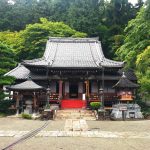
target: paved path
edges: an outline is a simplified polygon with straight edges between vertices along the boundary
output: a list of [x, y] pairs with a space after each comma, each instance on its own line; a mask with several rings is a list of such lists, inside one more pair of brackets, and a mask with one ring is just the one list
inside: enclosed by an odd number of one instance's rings
[[[91, 129], [91, 131], [88, 127], [86, 120], [82, 119], [67, 119], [64, 126], [64, 130], [51, 131], [47, 130], [41, 131], [34, 137], [91, 137], [96, 138], [117, 138], [143, 138], [150, 139], [150, 132], [135, 132], [131, 131], [127, 132], [103, 131], [99, 129]], [[17, 138], [21, 137], [26, 134], [30, 132], [31, 131], [26, 131], [8, 130], [0, 130], [0, 137], [12, 137]]]
[[[38, 133], [38, 134], [34, 136], [37, 137], [91, 137], [95, 138], [93, 137], [106, 138], [134, 138], [132, 139], [137, 138], [143, 138], [150, 139], [150, 133], [146, 132], [116, 132], [100, 131], [61, 131], [57, 130], [59, 131], [42, 131]], [[1, 129], [0, 133], [0, 137], [20, 137], [28, 133], [30, 131], [2, 131]]]
[[87, 131], [88, 130], [88, 126], [86, 120], [82, 119], [67, 119], [65, 123], [65, 125], [64, 130], [67, 131]]
[[[106, 150], [110, 149], [113, 150], [142, 150], [142, 149], [146, 150], [150, 150], [150, 121], [146, 120], [147, 121], [114, 121], [116, 122], [110, 121], [88, 121], [74, 120], [68, 121], [59, 121], [61, 120], [54, 121], [50, 121], [51, 123], [45, 129], [40, 132], [35, 136], [29, 140], [27, 140], [17, 145], [12, 149], [17, 150], [26, 150], [28, 146], [28, 148], [32, 150], [49, 150], [49, 148], [52, 150], [61, 150], [59, 149], [68, 150], [81, 150], [85, 149], [90, 150], [101, 150], [99, 149]], [[36, 129], [43, 124], [43, 121], [35, 120], [14, 119], [4, 118], [0, 118], [0, 149], [15, 141], [32, 130]], [[82, 127], [83, 123], [86, 125]]]

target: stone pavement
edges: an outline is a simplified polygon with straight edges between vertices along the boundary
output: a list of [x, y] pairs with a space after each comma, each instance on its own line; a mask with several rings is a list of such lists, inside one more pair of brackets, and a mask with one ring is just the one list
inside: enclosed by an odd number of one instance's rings
[[65, 125], [64, 130], [67, 131], [87, 131], [88, 130], [88, 126], [86, 122], [86, 120], [82, 119], [67, 119], [65, 123]]
[[[80, 137], [103, 138], [124, 138], [135, 139], [137, 138], [150, 139], [150, 132], [137, 132], [132, 131], [128, 132], [121, 132], [103, 131], [99, 129], [91, 129], [91, 131], [88, 127], [86, 120], [82, 119], [67, 119], [65, 123], [64, 130], [60, 130], [60, 129], [54, 131], [44, 130], [40, 131], [35, 137]], [[10, 137], [19, 138], [26, 134], [30, 132], [31, 131], [27, 131], [7, 130], [0, 130], [0, 137]]]
[[[150, 133], [146, 132], [117, 132], [101, 131], [61, 131], [57, 130], [59, 131], [42, 131], [38, 133], [38, 134], [34, 136], [37, 137], [83, 137], [100, 138], [124, 138], [135, 139], [137, 138], [150, 139]], [[0, 137], [12, 137], [17, 138], [21, 137], [29, 132], [30, 131], [2, 131], [1, 129], [0, 133]]]

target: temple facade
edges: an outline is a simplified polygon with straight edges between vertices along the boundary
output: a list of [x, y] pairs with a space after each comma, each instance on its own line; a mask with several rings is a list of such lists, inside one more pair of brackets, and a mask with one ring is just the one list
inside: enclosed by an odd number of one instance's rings
[[[27, 80], [29, 77], [36, 83], [46, 89], [49, 87], [50, 89], [50, 94], [48, 98], [49, 103], [58, 103], [62, 109], [67, 108], [83, 108], [88, 107], [89, 103], [95, 101], [101, 101], [101, 97], [99, 95], [99, 88], [103, 89], [103, 99], [105, 107], [111, 107], [117, 100], [117, 95], [116, 91], [113, 87], [118, 81], [122, 75], [122, 70], [124, 66], [124, 62], [119, 62], [107, 59], [104, 55], [102, 49], [100, 41], [96, 38], [50, 38], [47, 42], [45, 51], [43, 57], [41, 58], [30, 60], [25, 60], [22, 62], [15, 68], [7, 73], [6, 76], [12, 76], [16, 78], [16, 83], [20, 83]], [[43, 105], [47, 98], [46, 92], [42, 92], [38, 95], [37, 102], [39, 107]], [[125, 73], [128, 79], [132, 80], [133, 82], [136, 81], [136, 78], [132, 71], [129, 71]]]

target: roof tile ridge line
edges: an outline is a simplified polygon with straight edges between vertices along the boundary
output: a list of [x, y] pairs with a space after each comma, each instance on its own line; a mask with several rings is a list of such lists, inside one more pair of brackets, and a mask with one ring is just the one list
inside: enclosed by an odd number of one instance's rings
[[[101, 42], [99, 40], [98, 43], [98, 47], [95, 41], [95, 44], [97, 53], [99, 57], [99, 61], [102, 62], [105, 58], [105, 57], [102, 50]], [[100, 52], [101, 50], [102, 57], [100, 56]], [[99, 46], [99, 50], [98, 52], [98, 48]]]
[[57, 52], [58, 52], [58, 44], [60, 43], [57, 43], [57, 46], [55, 52], [54, 57], [50, 65], [52, 67], [53, 64], [55, 60]]
[[89, 44], [91, 54], [95, 64], [97, 65], [98, 68], [99, 66], [94, 58], [92, 48], [91, 50], [91, 46], [89, 42], [88, 44]]
[[[16, 70], [20, 67], [23, 66], [21, 63], [18, 63], [18, 67], [17, 65], [15, 68], [4, 74], [4, 76], [6, 76]], [[24, 65], [24, 67], [25, 67], [25, 66]]]
[[75, 37], [49, 37], [48, 41], [50, 41], [54, 39], [61, 40], [62, 39], [66, 39], [79, 40], [77, 39], [82, 40], [98, 40], [98, 37], [84, 37], [86, 38], [78, 37], [73, 38]]

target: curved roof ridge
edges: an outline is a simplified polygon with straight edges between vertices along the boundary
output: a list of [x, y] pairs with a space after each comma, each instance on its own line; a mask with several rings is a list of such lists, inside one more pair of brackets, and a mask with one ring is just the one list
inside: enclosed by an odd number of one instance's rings
[[118, 64], [123, 65], [124, 63], [124, 62], [112, 60], [109, 59], [104, 57], [104, 58], [106, 61]]
[[104, 57], [105, 57], [102, 51], [101, 42], [99, 41], [97, 41], [97, 45], [95, 41], [95, 43], [96, 51], [99, 57], [98, 56], [99, 60], [99, 64], [102, 60], [103, 62]]
[[52, 60], [51, 61], [50, 67], [51, 66], [52, 66], [56, 58], [56, 57], [58, 50], [58, 42], [57, 44], [54, 56]]
[[7, 87], [8, 89], [16, 91], [15, 90], [17, 91], [26, 90], [34, 90], [32, 91], [36, 90], [40, 90], [44, 89], [44, 87], [39, 85], [30, 79], [30, 81], [28, 78], [28, 80], [18, 84], [12, 85], [9, 87]]
[[12, 73], [12, 72], [17, 70], [20, 66], [24, 66], [20, 63], [17, 64], [19, 65], [5, 74], [4, 75], [4, 76], [8, 76], [8, 74]]
[[18, 66], [6, 73], [4, 76], [12, 76], [16, 78], [17, 79], [27, 79], [28, 78], [30, 74], [30, 70], [23, 65], [19, 63]]
[[90, 42], [89, 44], [90, 50], [94, 63], [98, 66], [100, 65], [98, 64], [97, 63], [94, 57], [93, 52], [91, 48]]

